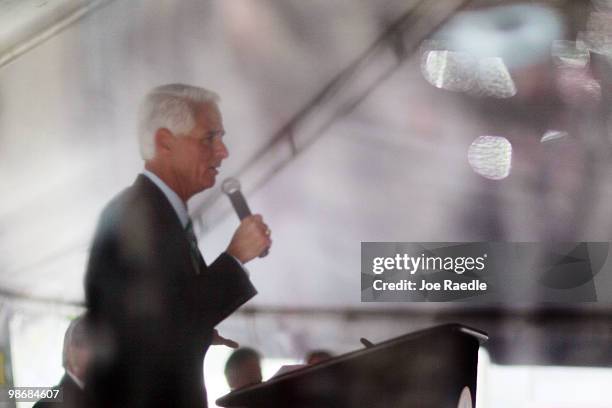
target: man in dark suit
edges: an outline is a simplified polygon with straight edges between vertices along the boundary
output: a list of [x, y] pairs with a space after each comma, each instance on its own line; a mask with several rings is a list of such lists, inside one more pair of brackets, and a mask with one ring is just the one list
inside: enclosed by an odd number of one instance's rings
[[227, 249], [210, 265], [206, 264], [199, 251], [186, 204], [192, 196], [214, 185], [221, 162], [229, 155], [223, 140], [224, 131], [217, 95], [205, 89], [179, 84], [157, 87], [147, 96], [141, 109], [140, 150], [145, 162], [145, 169], [132, 186], [118, 195], [103, 210], [91, 250], [86, 277], [86, 298], [96, 338], [94, 365], [88, 380], [91, 407], [206, 407], [206, 396], [203, 379], [203, 359], [210, 344], [225, 343], [214, 327], [257, 293], [241, 265], [265, 252], [271, 246], [270, 231], [259, 214], [245, 218], [235, 232]]
[[85, 404], [84, 381], [90, 364], [91, 352], [90, 342], [87, 336], [85, 320], [84, 316], [79, 316], [71, 322], [66, 332], [64, 337], [62, 361], [65, 373], [60, 382], [54, 389], [60, 388], [62, 393], [62, 402], [53, 400], [39, 401], [32, 408], [84, 408], [88, 405]]

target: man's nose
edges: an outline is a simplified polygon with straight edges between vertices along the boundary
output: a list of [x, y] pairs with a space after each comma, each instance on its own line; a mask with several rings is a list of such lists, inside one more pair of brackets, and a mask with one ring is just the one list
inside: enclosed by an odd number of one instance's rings
[[215, 150], [216, 155], [220, 158], [223, 159], [227, 158], [229, 156], [229, 152], [226, 145], [225, 144], [222, 139], [219, 139]]

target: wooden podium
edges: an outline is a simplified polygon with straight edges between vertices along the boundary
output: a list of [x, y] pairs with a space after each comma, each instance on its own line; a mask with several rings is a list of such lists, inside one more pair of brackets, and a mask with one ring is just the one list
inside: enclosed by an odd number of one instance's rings
[[310, 366], [275, 377], [263, 383], [237, 390], [218, 399], [216, 404], [223, 407], [274, 408], [357, 408], [470, 408], [475, 406], [478, 351], [479, 345], [489, 337], [485, 333], [459, 324], [447, 324], [408, 334]]

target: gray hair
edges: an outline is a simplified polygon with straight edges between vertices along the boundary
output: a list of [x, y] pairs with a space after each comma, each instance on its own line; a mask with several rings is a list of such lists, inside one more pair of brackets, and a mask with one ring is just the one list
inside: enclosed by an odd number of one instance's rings
[[70, 351], [71, 347], [85, 347], [88, 343], [86, 324], [84, 315], [82, 315], [72, 320], [65, 334], [64, 338], [62, 358], [62, 364], [64, 368], [67, 368]]
[[139, 140], [140, 154], [145, 161], [152, 159], [155, 155], [155, 144], [154, 137], [157, 130], [161, 128], [166, 128], [176, 135], [183, 135], [191, 131], [195, 125], [195, 115], [200, 105], [208, 103], [217, 103], [221, 100], [216, 93], [203, 88], [182, 84], [169, 84], [156, 87], [148, 93], [143, 102], [140, 109]]

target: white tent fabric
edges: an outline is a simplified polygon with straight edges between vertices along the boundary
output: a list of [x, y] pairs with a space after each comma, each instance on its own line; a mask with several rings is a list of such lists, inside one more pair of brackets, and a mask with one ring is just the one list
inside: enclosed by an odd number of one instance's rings
[[[511, 72], [519, 94], [513, 100], [492, 102], [435, 88], [422, 77], [420, 52], [402, 56], [408, 46], [418, 47], [410, 31], [399, 31], [369, 60], [327, 100], [312, 104], [315, 98], [356, 62], [402, 13], [417, 8], [419, 12], [404, 29], [426, 31], [442, 20], [428, 20], [426, 11], [442, 19], [462, 1], [424, 2], [396, 0], [314, 1], [181, 0], [170, 1], [116, 0], [80, 3], [92, 10], [0, 68], [0, 296], [50, 304], [80, 304], [83, 299], [82, 282], [89, 244], [99, 212], [111, 197], [131, 183], [142, 167], [135, 139], [137, 104], [147, 90], [162, 83], [181, 82], [203, 85], [220, 93], [230, 155], [217, 179], [239, 174], [253, 210], [263, 214], [273, 231], [274, 245], [269, 256], [247, 265], [259, 294], [242, 312], [223, 323], [227, 334], [247, 343], [258, 343], [270, 353], [295, 356], [318, 343], [346, 351], [358, 346], [359, 335], [381, 340], [438, 322], [438, 314], [464, 310], [464, 305], [374, 304], [360, 302], [360, 241], [610, 240], [612, 187], [605, 118], [597, 116], [593, 133], [573, 126], [569, 107], [549, 99], [555, 88], [548, 78], [551, 66], [547, 63]], [[208, 260], [224, 249], [237, 223], [217, 187], [190, 202], [203, 253]], [[473, 172], [468, 161], [469, 145], [481, 135], [505, 136], [513, 147], [511, 174], [502, 181], [490, 181]], [[574, 136], [543, 144], [540, 137], [555, 124]], [[310, 107], [309, 120], [286, 128], [304, 107]], [[81, 9], [61, 8], [56, 20], [61, 22]], [[602, 287], [609, 288], [611, 277], [600, 276]], [[46, 18], [32, 16], [47, 31]], [[598, 134], [593, 140], [580, 136], [580, 132]], [[392, 308], [395, 314], [386, 319], [385, 311]], [[273, 340], [262, 334], [279, 333]]]
[[[304, 105], [339, 72], [368, 47], [382, 30], [383, 19], [390, 19], [404, 2], [345, 4], [308, 6], [296, 1], [280, 5], [268, 2], [163, 2], [153, 8], [146, 2], [115, 2], [97, 10], [0, 70], [2, 109], [2, 206], [1, 287], [10, 292], [30, 297], [75, 302], [82, 300], [81, 280], [91, 236], [99, 211], [108, 199], [130, 183], [142, 167], [134, 135], [138, 102], [147, 89], [159, 83], [180, 81], [205, 85], [221, 93], [231, 159], [227, 161], [219, 178], [235, 173]], [[329, 255], [344, 263], [333, 267], [349, 276], [358, 258], [341, 255], [339, 245], [357, 249], [359, 240], [377, 238], [367, 234], [353, 236], [360, 218], [364, 228], [385, 220], [367, 220], [388, 206], [386, 200], [352, 205], [353, 200], [366, 197], [372, 185], [361, 180], [362, 172], [377, 185], [377, 178], [396, 173], [391, 166], [374, 173], [370, 165], [351, 170], [365, 155], [371, 165], [382, 159], [381, 152], [366, 151], [383, 147], [405, 129], [394, 131], [395, 137], [373, 121], [370, 129], [360, 127], [361, 114], [354, 119], [336, 129], [324, 156], [314, 151], [290, 164], [288, 171], [268, 181], [252, 196], [253, 208], [265, 214], [275, 233], [274, 256], [252, 266], [256, 277], [259, 269], [277, 270], [274, 282], [281, 283], [286, 270], [293, 270], [291, 281], [298, 275], [317, 287], [321, 279], [306, 279], [314, 271], [329, 270]], [[223, 249], [234, 221], [226, 216], [227, 226], [203, 235], [206, 254]], [[327, 219], [318, 227], [312, 220], [344, 209], [366, 209], [366, 214], [347, 214], [343, 223], [330, 230]], [[321, 303], [320, 290], [314, 299], [291, 296], [283, 302]], [[312, 234], [326, 234], [326, 240], [300, 235], [310, 227]], [[198, 211], [208, 226], [219, 221], [207, 219], [207, 211]], [[209, 192], [194, 200], [192, 207], [198, 208]], [[384, 115], [404, 115], [399, 106]], [[347, 186], [355, 191], [338, 192], [334, 185]], [[329, 287], [327, 299], [341, 302]], [[275, 289], [273, 296], [279, 303], [285, 295]], [[352, 243], [335, 234], [350, 235]], [[353, 288], [358, 296], [357, 280], [352, 281]], [[315, 293], [305, 287], [300, 293]]]

